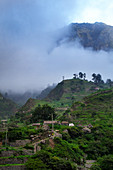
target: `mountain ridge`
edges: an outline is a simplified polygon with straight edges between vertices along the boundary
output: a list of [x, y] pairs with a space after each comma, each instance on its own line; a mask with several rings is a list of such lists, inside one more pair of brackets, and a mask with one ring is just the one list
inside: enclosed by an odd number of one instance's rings
[[71, 42], [75, 43], [77, 41], [85, 48], [91, 48], [96, 51], [101, 50], [108, 51], [113, 50], [113, 26], [107, 25], [103, 23], [99, 22], [95, 22], [94, 24], [90, 23], [72, 23], [66, 27], [64, 29], [64, 34], [62, 29], [61, 33], [62, 32], [57, 40], [57, 45], [59, 46], [65, 43], [69, 43]]

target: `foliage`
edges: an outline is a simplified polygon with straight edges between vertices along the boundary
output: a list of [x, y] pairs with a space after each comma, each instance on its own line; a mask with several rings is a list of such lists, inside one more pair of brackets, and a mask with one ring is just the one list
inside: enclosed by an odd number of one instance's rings
[[36, 107], [32, 114], [31, 122], [32, 120], [32, 122], [36, 122], [40, 120], [51, 120], [52, 119], [52, 115], [53, 115], [53, 119], [55, 119], [55, 113], [54, 108], [53, 108], [50, 106], [46, 104], [42, 106], [38, 105], [40, 106]]
[[[30, 135], [37, 134], [37, 130], [33, 129], [35, 128], [25, 126], [24, 127], [10, 128], [8, 128], [8, 133], [7, 131], [8, 139], [10, 142], [17, 140], [28, 139], [30, 138]], [[5, 137], [5, 133], [4, 131], [4, 135]]]
[[30, 159], [26, 162], [26, 167], [29, 169], [35, 169], [46, 168], [48, 169], [61, 170], [59, 169], [64, 170], [62, 169], [71, 170], [76, 170], [76, 165], [71, 162], [68, 160], [64, 159], [61, 157], [55, 156], [55, 152], [54, 154], [55, 151], [50, 149], [51, 150], [42, 150], [40, 151]]
[[91, 166], [90, 170], [101, 170], [100, 165], [96, 164], [95, 164]]
[[100, 168], [103, 170], [109, 170], [107, 169], [112, 170], [113, 170], [113, 155], [107, 155], [103, 156], [103, 157], [98, 159], [99, 165], [100, 163]]
[[25, 164], [28, 170], [43, 170], [41, 169], [46, 170], [48, 166], [47, 165], [43, 163], [43, 161], [38, 158], [34, 159], [29, 159]]

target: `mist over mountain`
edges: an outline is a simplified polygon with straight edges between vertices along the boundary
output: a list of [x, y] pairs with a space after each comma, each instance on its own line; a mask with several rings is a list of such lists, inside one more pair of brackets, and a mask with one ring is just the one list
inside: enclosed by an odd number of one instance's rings
[[[0, 81], [0, 90], [6, 91], [10, 89], [18, 93], [26, 91], [30, 89], [41, 90], [45, 88], [48, 84], [57, 83], [61, 81], [63, 75], [66, 79], [71, 77], [73, 73], [81, 71], [87, 73], [87, 75], [93, 72], [99, 73], [105, 76], [104, 79], [108, 78], [112, 78], [112, 74], [113, 68], [112, 64], [113, 62], [113, 54], [111, 49], [109, 53], [105, 51], [109, 51], [108, 46], [112, 49], [112, 32], [111, 34], [112, 27], [107, 28], [105, 24], [89, 24], [96, 22], [103, 22], [110, 25], [113, 25], [112, 20], [113, 13], [111, 1], [103, 1], [104, 3], [100, 1], [80, 0], [82, 1], [76, 0], [67, 1], [63, 0], [62, 1], [48, 0], [49, 1], [41, 0], [42, 1], [35, 0], [31, 1], [31, 0], [15, 0], [5, 0], [0, 2]], [[101, 25], [102, 29], [101, 34], [99, 29], [97, 35], [96, 32], [96, 25]], [[92, 52], [91, 48], [99, 51], [96, 52]], [[106, 40], [106, 42], [103, 46], [104, 41], [102, 40]], [[106, 68], [102, 66], [106, 64]], [[83, 46], [88, 48], [83, 49]], [[82, 23], [80, 24], [73, 24], [75, 23]], [[60, 30], [63, 30], [61, 34]], [[73, 30], [70, 33], [69, 30]], [[108, 41], [111, 39], [111, 42]], [[64, 27], [66, 28], [64, 31]], [[89, 22], [86, 24], [84, 23]]]
[[41, 91], [41, 93], [37, 96], [36, 97], [37, 99], [41, 99], [40, 100], [45, 98], [56, 86], [57, 85], [53, 83], [53, 85], [49, 85], [48, 87]]
[[60, 37], [57, 41], [57, 44], [58, 46], [63, 44], [64, 43], [71, 43], [75, 44], [77, 42], [81, 44], [84, 48], [93, 48], [91, 49], [98, 51], [96, 50], [112, 51], [113, 49], [113, 26], [110, 26], [100, 22], [95, 22], [94, 24], [88, 23], [72, 23], [68, 26], [63, 29], [62, 30], [61, 35], [60, 33]]
[[8, 99], [9, 99], [16, 103], [20, 106], [24, 105], [29, 98], [37, 99], [35, 98], [42, 92], [38, 91], [29, 91], [31, 90], [25, 92], [21, 93], [23, 92], [19, 93], [20, 92], [17, 93], [13, 91], [4, 92], [2, 93], [5, 98]]

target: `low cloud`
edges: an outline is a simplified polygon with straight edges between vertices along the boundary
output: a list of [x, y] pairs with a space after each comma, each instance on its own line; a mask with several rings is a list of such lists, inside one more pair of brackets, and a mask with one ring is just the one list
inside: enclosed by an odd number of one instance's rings
[[[65, 76], [65, 78], [72, 78], [74, 73], [81, 71], [86, 73], [89, 80], [93, 72], [102, 74], [104, 79], [108, 78], [112, 79], [113, 63], [113, 52], [108, 53], [103, 51], [98, 52], [94, 52], [90, 49], [83, 49], [76, 41], [74, 45], [70, 44], [65, 44], [56, 47], [55, 40], [57, 37], [59, 30], [73, 21], [78, 22], [80, 21], [80, 16], [83, 17], [82, 15], [87, 8], [88, 2], [83, 5], [85, 1], [73, 0], [69, 1], [61, 0], [63, 1], [49, 0], [48, 1], [44, 0], [39, 1], [37, 0], [23, 0], [5, 0], [0, 2], [0, 89], [5, 90], [10, 89], [16, 91], [25, 91], [29, 89], [35, 89], [37, 90], [45, 88], [48, 84], [57, 83], [62, 80], [62, 76]], [[96, 5], [93, 0], [92, 3], [97, 9], [97, 3]]]

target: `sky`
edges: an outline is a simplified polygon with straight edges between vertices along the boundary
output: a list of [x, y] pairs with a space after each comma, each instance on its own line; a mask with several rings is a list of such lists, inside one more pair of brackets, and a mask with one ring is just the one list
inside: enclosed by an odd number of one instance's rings
[[113, 62], [113, 54], [102, 51], [98, 52], [93, 52], [90, 50], [85, 50], [81, 47], [75, 46], [74, 48], [66, 45], [57, 48], [53, 48], [54, 46], [54, 39], [57, 35], [56, 33], [62, 28], [68, 25], [73, 22], [78, 23], [84, 22], [88, 22], [92, 23], [97, 22], [103, 22], [109, 25], [113, 25], [113, 5], [112, 1], [108, 0], [98, 0], [97, 2], [94, 0], [40, 0], [0, 0], [0, 89], [6, 91], [10, 89], [14, 91], [38, 90], [44, 88], [50, 84], [61, 82], [64, 75], [65, 79], [72, 78], [74, 73], [77, 73], [81, 71], [86, 73], [88, 78], [90, 79], [93, 72], [102, 74], [102, 79], [111, 78], [112, 80]]

